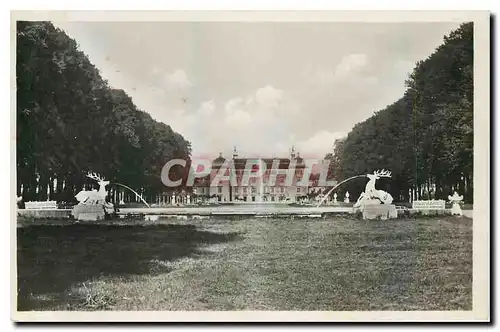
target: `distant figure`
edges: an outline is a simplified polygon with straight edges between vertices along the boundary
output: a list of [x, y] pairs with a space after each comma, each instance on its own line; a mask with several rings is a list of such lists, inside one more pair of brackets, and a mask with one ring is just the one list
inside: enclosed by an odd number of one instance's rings
[[337, 198], [337, 193], [334, 193], [333, 198], [333, 202], [334, 204], [338, 203]]

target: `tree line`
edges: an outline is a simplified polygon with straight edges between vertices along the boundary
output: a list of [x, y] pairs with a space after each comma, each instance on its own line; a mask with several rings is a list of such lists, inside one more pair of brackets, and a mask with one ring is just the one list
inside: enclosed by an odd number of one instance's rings
[[[166, 161], [172, 158], [190, 159], [191, 149], [190, 143], [168, 125], [154, 120], [149, 114], [137, 108], [130, 97], [122, 90], [111, 88], [88, 58], [79, 48], [75, 40], [49, 22], [28, 22], [18, 21], [17, 25], [16, 82], [17, 87], [16, 132], [17, 194], [22, 196], [24, 201], [53, 199], [59, 201], [74, 201], [74, 195], [85, 186], [90, 187], [96, 182], [86, 178], [87, 172], [97, 172], [112, 182], [121, 182], [137, 190], [148, 198], [166, 190], [160, 178], [162, 168]], [[172, 174], [172, 178], [185, 176], [177, 169], [178, 174]]]
[[[390, 192], [397, 201], [408, 201], [418, 199], [445, 199], [455, 191], [463, 195], [466, 202], [472, 202], [473, 196], [473, 23], [465, 23], [445, 37], [443, 42], [427, 59], [418, 62], [406, 82], [406, 91], [400, 99], [376, 113], [365, 121], [355, 125], [347, 136], [335, 142], [334, 151], [325, 157], [332, 160], [331, 171], [339, 181], [356, 175], [370, 173], [376, 169], [389, 169], [392, 173], [392, 178], [378, 180], [379, 187]], [[361, 179], [348, 182], [342, 191], [348, 190], [355, 198], [363, 191], [366, 180]]]

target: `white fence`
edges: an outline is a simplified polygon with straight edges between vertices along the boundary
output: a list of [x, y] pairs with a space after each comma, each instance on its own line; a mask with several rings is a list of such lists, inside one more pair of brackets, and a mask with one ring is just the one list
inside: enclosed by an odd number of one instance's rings
[[413, 201], [412, 206], [413, 209], [424, 210], [441, 210], [445, 209], [445, 201], [443, 200], [422, 200], [420, 201]]
[[32, 210], [48, 210], [57, 209], [57, 205], [56, 201], [37, 201], [31, 202], [25, 202], [25, 209]]

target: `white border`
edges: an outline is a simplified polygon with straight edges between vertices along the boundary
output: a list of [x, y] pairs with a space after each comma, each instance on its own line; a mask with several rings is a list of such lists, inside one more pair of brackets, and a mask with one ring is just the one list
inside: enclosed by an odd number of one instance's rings
[[[65, 12], [17, 12], [11, 14], [11, 38], [15, 33], [14, 18], [32, 20], [89, 20], [124, 21], [132, 20], [151, 21], [286, 21], [365, 21], [376, 22], [430, 21], [475, 21], [475, 62], [474, 66], [475, 100], [474, 126], [481, 129], [475, 131], [474, 144], [474, 194], [473, 255], [474, 259], [473, 286], [473, 311], [433, 312], [306, 312], [218, 312], [214, 311], [192, 312], [16, 312], [15, 268], [11, 269], [11, 310], [11, 317], [18, 321], [129, 321], [154, 321], [158, 322], [173, 321], [312, 321], [336, 322], [361, 320], [366, 321], [487, 321], [489, 316], [489, 222], [489, 76], [490, 72], [489, 59], [489, 13], [478, 11], [441, 11], [437, 12], [417, 11], [342, 11], [330, 12], [326, 11], [246, 12], [183, 11], [173, 12], [150, 11], [132, 12], [82, 12], [69, 11]], [[11, 133], [15, 133], [15, 89], [15, 74], [12, 70], [16, 46], [11, 44]], [[14, 268], [16, 258], [15, 233], [16, 227], [12, 208], [11, 217], [11, 261]], [[15, 173], [15, 141], [11, 139], [11, 171]], [[15, 206], [15, 178], [11, 172], [11, 198]], [[139, 7], [144, 6], [142, 2]]]

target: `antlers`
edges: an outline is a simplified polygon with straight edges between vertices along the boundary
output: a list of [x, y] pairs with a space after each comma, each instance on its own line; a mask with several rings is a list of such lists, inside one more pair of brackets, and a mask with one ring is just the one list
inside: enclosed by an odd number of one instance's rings
[[375, 175], [379, 177], [391, 177], [391, 174], [393, 174], [389, 171], [387, 171], [383, 169], [382, 171], [378, 171], [378, 170], [373, 173]]
[[94, 173], [88, 173], [86, 176], [91, 179], [95, 180], [99, 182], [104, 181], [104, 179], [96, 174]]

